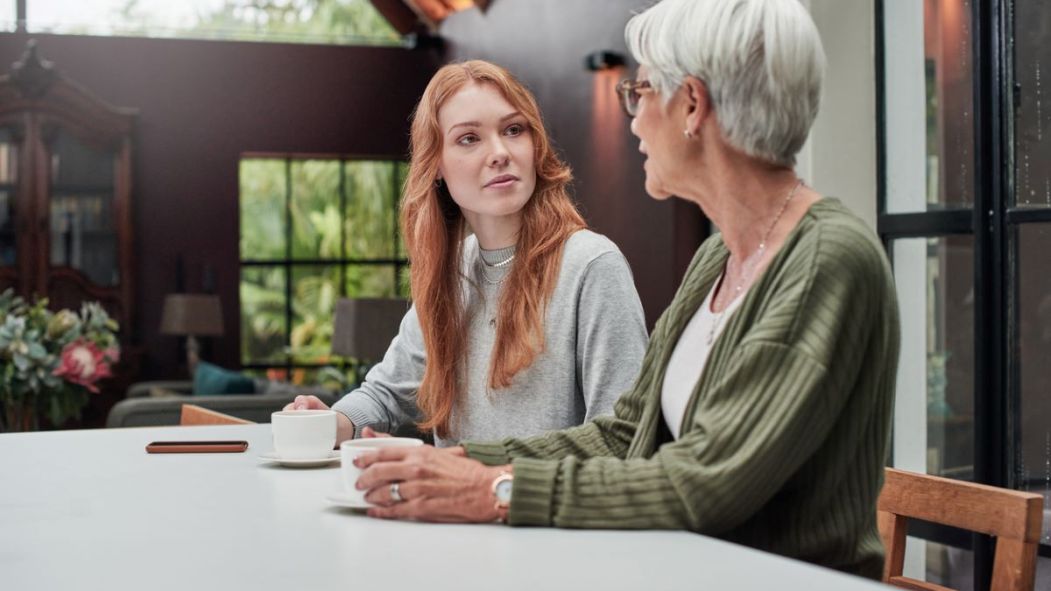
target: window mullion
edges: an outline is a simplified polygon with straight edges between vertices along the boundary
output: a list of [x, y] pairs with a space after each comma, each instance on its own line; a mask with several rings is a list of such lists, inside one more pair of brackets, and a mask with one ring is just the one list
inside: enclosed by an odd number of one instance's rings
[[[975, 181], [977, 190], [974, 214], [975, 238], [975, 304], [974, 308], [975, 344], [975, 437], [975, 481], [1000, 487], [1008, 485], [1008, 464], [1005, 447], [1008, 391], [1006, 356], [1007, 293], [1004, 272], [1006, 268], [1006, 235], [1003, 215], [1006, 209], [1003, 163], [1003, 70], [1001, 5], [999, 0], [976, 0], [973, 5], [973, 62], [977, 68], [974, 87]], [[991, 578], [994, 546], [988, 537], [975, 534], [975, 588], [986, 588]]]
[[292, 158], [285, 158], [285, 165], [285, 247], [285, 259], [284, 263], [285, 273], [285, 341], [287, 348], [284, 365], [289, 379], [291, 378], [292, 364], [291, 338], [293, 321], [292, 304], [292, 287], [293, 281], [292, 254], [293, 232], [292, 209]]

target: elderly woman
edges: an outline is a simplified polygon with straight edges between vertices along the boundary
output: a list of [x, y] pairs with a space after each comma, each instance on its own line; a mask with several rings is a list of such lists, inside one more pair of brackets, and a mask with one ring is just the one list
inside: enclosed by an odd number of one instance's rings
[[[825, 55], [808, 12], [795, 0], [664, 0], [630, 20], [625, 36], [640, 66], [638, 78], [618, 88], [646, 159], [646, 190], [656, 200], [675, 195], [695, 203], [722, 230], [700, 247], [675, 298], [655, 328], [636, 384], [616, 403], [615, 414], [583, 426], [526, 439], [466, 444], [451, 450], [384, 450], [358, 462], [367, 467], [358, 484], [379, 507], [369, 512], [377, 517], [469, 521], [505, 520], [512, 525], [605, 528], [686, 529], [872, 578], [880, 576], [883, 552], [876, 526], [876, 506], [887, 449], [899, 340], [897, 305], [888, 262], [874, 233], [837, 200], [820, 195], [797, 178], [791, 167], [817, 113]], [[396, 482], [400, 493], [392, 503], [390, 488]]]

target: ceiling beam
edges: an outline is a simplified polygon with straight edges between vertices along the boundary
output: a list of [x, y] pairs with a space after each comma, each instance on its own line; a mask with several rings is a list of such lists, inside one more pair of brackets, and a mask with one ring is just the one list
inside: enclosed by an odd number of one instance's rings
[[402, 35], [406, 35], [415, 31], [419, 22], [419, 18], [413, 10], [409, 8], [404, 0], [370, 0], [375, 9], [383, 16], [398, 33]]
[[484, 12], [491, 5], [491, 0], [370, 0], [379, 13], [386, 18], [393, 28], [403, 35], [416, 31], [419, 23], [426, 25], [431, 31], [435, 31], [443, 20], [455, 12], [476, 7]]

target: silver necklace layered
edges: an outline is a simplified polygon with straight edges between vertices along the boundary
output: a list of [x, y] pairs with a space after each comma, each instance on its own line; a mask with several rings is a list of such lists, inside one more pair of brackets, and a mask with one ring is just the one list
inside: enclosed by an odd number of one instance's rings
[[[488, 269], [500, 269], [510, 264], [516, 258], [513, 252], [509, 257], [496, 263], [488, 263], [484, 258], [479, 257], [482, 263], [481, 271], [482, 279], [488, 284], [496, 286], [500, 285], [507, 278], [507, 273], [503, 273], [499, 278], [493, 279], [489, 274]], [[488, 322], [490, 328], [495, 330], [496, 324], [496, 317], [491, 317]]]
[[495, 280], [488, 274], [487, 268], [499, 269], [508, 266], [514, 259], [516, 254], [511, 254], [508, 258], [502, 261], [490, 264], [483, 259], [481, 259], [483, 264], [482, 269], [482, 277], [485, 282], [494, 285], [500, 285], [508, 275], [505, 273]]
[[[757, 265], [762, 260], [767, 248], [767, 243], [774, 228], [785, 213], [790, 202], [803, 182], [800, 178], [784, 199], [780, 209], [764, 233], [756, 251], [742, 262], [743, 267], [740, 280], [734, 287], [734, 292], [730, 302], [719, 312], [713, 314], [713, 320], [707, 336], [707, 345], [711, 346], [719, 333], [719, 328], [728, 309], [741, 293], [746, 283], [752, 279]], [[728, 257], [723, 273], [719, 280], [720, 284], [726, 277], [730, 262]], [[713, 304], [715, 299], [713, 295]]]

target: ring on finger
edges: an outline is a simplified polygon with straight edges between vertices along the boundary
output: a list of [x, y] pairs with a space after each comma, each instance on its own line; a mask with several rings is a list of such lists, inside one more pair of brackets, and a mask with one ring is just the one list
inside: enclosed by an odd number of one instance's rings
[[400, 482], [394, 482], [390, 484], [389, 490], [389, 494], [392, 502], [397, 503], [403, 502], [405, 499], [401, 495], [399, 489]]

